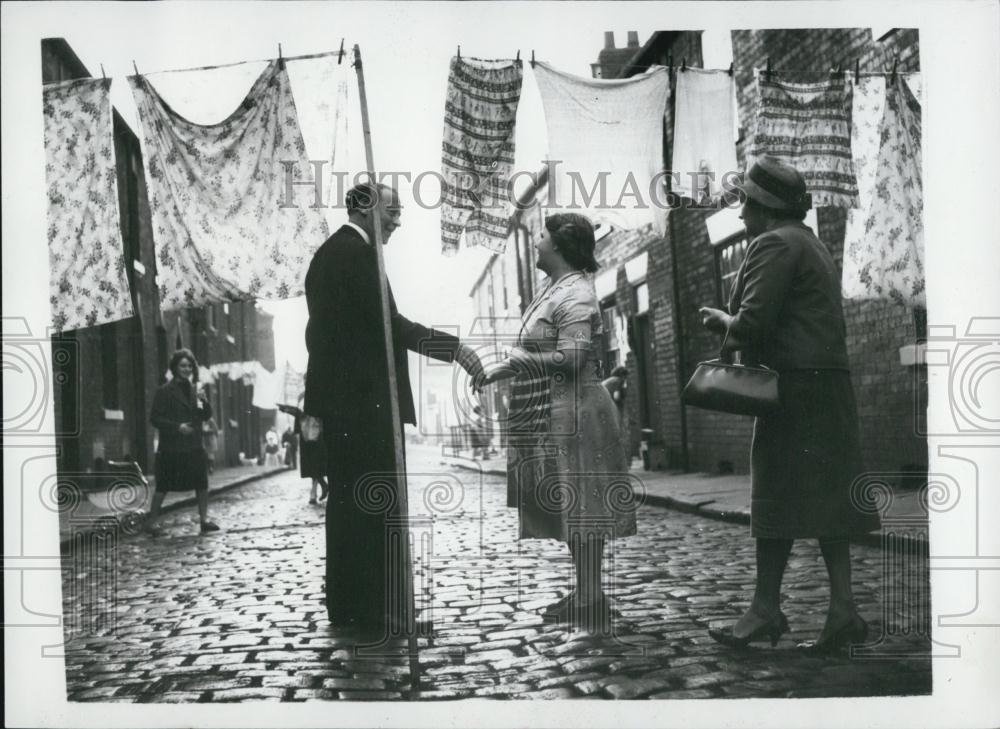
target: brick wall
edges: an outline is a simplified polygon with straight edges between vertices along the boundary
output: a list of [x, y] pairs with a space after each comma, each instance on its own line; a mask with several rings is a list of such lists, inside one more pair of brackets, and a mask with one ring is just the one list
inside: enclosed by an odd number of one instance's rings
[[[704, 471], [748, 471], [753, 419], [681, 407], [680, 390], [700, 361], [717, 357], [719, 341], [701, 326], [698, 306], [724, 304], [729, 291], [718, 292], [714, 250], [708, 239], [705, 218], [716, 211], [682, 208], [670, 211], [665, 238], [650, 228], [638, 231], [613, 231], [598, 243], [597, 256], [602, 271], [619, 268], [615, 303], [626, 316], [635, 315], [634, 287], [626, 280], [623, 264], [643, 252], [648, 252], [649, 326], [654, 345], [649, 355], [655, 383], [648, 393], [651, 421], [666, 449], [668, 467]], [[849, 351], [858, 400], [865, 458], [869, 469], [894, 470], [904, 465], [926, 467], [926, 441], [916, 435], [925, 418], [917, 404], [926, 402], [926, 372], [900, 367], [897, 348], [916, 339], [913, 310], [882, 302], [845, 302]], [[872, 40], [870, 29], [819, 29], [815, 30], [737, 31], [732, 32], [734, 66], [742, 137], [736, 148], [742, 166], [747, 142], [751, 135], [756, 92], [752, 68], [765, 66], [770, 56], [773, 71], [797, 70], [790, 80], [817, 80], [838, 64], [852, 71], [857, 58], [862, 73], [889, 70], [897, 58], [899, 72], [919, 71], [917, 32], [896, 29], [883, 41]], [[664, 42], [651, 46], [647, 57], [636, 61], [641, 67], [672, 61], [676, 68], [686, 60], [689, 67], [702, 66], [700, 32], [663, 33]], [[818, 209], [818, 235], [830, 248], [839, 265], [842, 258], [846, 211], [834, 208]], [[634, 441], [638, 439], [639, 409], [635, 352], [625, 360], [631, 374], [630, 416]], [[671, 169], [672, 109], [668, 109], [665, 131], [665, 163]], [[532, 236], [541, 228], [535, 209], [522, 216]]]
[[[915, 403], [926, 403], [926, 374], [899, 364], [898, 348], [917, 340], [913, 309], [888, 302], [845, 301], [848, 349], [859, 410], [865, 466], [874, 470], [895, 470], [903, 466], [923, 468], [927, 465], [926, 440], [916, 434], [924, 417]], [[735, 31], [732, 36], [742, 139], [737, 150], [742, 165], [752, 133], [756, 93], [752, 69], [765, 67], [770, 56], [773, 71], [795, 71], [783, 77], [793, 81], [816, 81], [838, 64], [853, 72], [856, 58], [862, 73], [888, 71], [896, 60], [898, 72], [919, 71], [918, 31], [909, 29], [895, 30], [881, 41], [872, 38], [870, 28], [840, 29]], [[817, 209], [818, 236], [830, 249], [839, 266], [842, 261], [846, 219], [845, 209], [829, 207]]]

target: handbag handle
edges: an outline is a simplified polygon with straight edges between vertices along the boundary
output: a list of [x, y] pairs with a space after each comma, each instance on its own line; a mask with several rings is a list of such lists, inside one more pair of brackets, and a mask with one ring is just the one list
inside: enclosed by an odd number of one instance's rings
[[731, 352], [726, 352], [726, 344], [728, 340], [729, 330], [727, 327], [719, 352], [719, 361], [724, 364], [734, 364], [734, 358]]

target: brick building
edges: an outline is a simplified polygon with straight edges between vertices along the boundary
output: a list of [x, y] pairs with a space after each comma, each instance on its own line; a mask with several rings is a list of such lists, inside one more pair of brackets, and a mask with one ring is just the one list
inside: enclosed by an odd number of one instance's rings
[[[679, 393], [699, 362], [717, 356], [719, 340], [702, 328], [698, 307], [705, 305], [722, 307], [748, 243], [732, 211], [684, 207], [670, 211], [663, 237], [651, 229], [609, 231], [598, 243], [597, 255], [601, 268], [595, 281], [603, 311], [609, 349], [604, 359], [607, 368], [623, 362], [630, 369], [631, 388], [629, 402], [634, 450], [642, 428], [653, 430], [652, 460], [656, 467], [714, 472], [748, 472], [752, 419], [684, 407]], [[658, 31], [618, 70], [617, 77], [626, 78], [655, 65], [673, 65], [675, 77], [682, 66], [703, 67], [703, 41], [711, 40], [714, 53], [720, 45], [728, 46], [736, 85], [740, 132], [736, 147], [741, 169], [753, 130], [756, 90], [753, 69], [768, 66], [791, 80], [816, 80], [836, 68], [882, 73], [896, 65], [898, 72], [919, 71], [917, 30], [896, 29], [874, 38], [869, 28], [799, 30], [735, 30], [725, 38], [705, 39], [701, 31]], [[903, 364], [907, 354], [925, 335], [925, 311], [880, 301], [845, 301], [849, 354], [858, 402], [866, 467], [881, 471], [924, 471], [927, 463], [925, 431], [926, 367]], [[814, 210], [807, 221], [841, 264], [847, 215], [843, 208], [825, 207]], [[507, 254], [519, 260], [541, 228], [541, 211], [537, 204], [515, 214]], [[669, 103], [665, 127], [665, 169], [671, 170], [673, 103]], [[607, 45], [592, 68], [595, 77], [611, 78], [616, 68], [602, 68], [600, 60], [608, 51]], [[484, 272], [496, 290], [496, 257]], [[540, 180], [534, 199], [545, 199], [544, 180]], [[480, 283], [473, 296], [483, 296]], [[716, 57], [713, 66], [726, 68]]]
[[[87, 471], [97, 458], [112, 460], [133, 456], [147, 473], [152, 471], [157, 433], [148, 421], [154, 390], [164, 382], [170, 353], [181, 345], [192, 349], [202, 366], [222, 362], [256, 360], [274, 370], [274, 347], [271, 317], [252, 302], [234, 302], [161, 314], [156, 283], [156, 260], [139, 138], [116, 110], [112, 111], [121, 231], [127, 264], [126, 269], [135, 315], [129, 319], [65, 332], [52, 338], [54, 369], [65, 377], [68, 384], [53, 391], [59, 450], [58, 462], [60, 473]], [[273, 420], [273, 412], [261, 412], [251, 407], [252, 387], [240, 381], [223, 383], [209, 390], [220, 431], [218, 464], [236, 465], [239, 450], [249, 455], [258, 453], [262, 418]], [[92, 76], [64, 38], [43, 39], [41, 46], [43, 84]]]

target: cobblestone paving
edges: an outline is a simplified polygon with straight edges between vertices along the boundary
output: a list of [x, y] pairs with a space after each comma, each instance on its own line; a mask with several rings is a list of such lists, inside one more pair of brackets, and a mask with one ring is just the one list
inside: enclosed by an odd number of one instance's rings
[[212, 510], [224, 531], [201, 537], [193, 510], [173, 512], [164, 520], [165, 538], [125, 537], [118, 541], [78, 543], [64, 558], [67, 686], [70, 700], [128, 702], [225, 702], [257, 700], [520, 698], [679, 698], [859, 696], [930, 693], [930, 661], [921, 657], [927, 646], [929, 600], [926, 559], [893, 557], [884, 571], [882, 550], [854, 547], [856, 597], [873, 630], [871, 656], [812, 658], [797, 653], [795, 642], [815, 637], [822, 623], [828, 594], [825, 571], [815, 543], [797, 542], [784, 583], [784, 607], [793, 628], [774, 648], [727, 649], [707, 636], [708, 625], [733, 621], [747, 605], [753, 579], [753, 543], [745, 527], [647, 506], [638, 511], [639, 536], [617, 541], [607, 563], [608, 589], [623, 614], [610, 635], [593, 635], [542, 619], [540, 610], [568, 590], [571, 567], [565, 546], [552, 541], [516, 541], [516, 513], [506, 507], [503, 481], [466, 472], [444, 473], [427, 453], [411, 454], [411, 512], [426, 518], [413, 529], [421, 545], [417, 581], [424, 616], [434, 619], [434, 636], [420, 639], [421, 690], [411, 693], [404, 641], [364, 648], [355, 634], [331, 630], [325, 616], [322, 589], [324, 535], [322, 507], [307, 505], [308, 485], [291, 472], [247, 485], [218, 496]]

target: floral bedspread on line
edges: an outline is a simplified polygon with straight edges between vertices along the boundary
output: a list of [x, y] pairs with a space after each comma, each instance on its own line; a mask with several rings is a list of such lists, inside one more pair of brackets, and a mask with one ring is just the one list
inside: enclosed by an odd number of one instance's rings
[[294, 181], [310, 180], [311, 172], [285, 65], [272, 60], [258, 78], [243, 102], [228, 118], [218, 124], [198, 125], [180, 116], [163, 100], [145, 76], [129, 76], [142, 125], [144, 160], [157, 256], [157, 275], [161, 309], [165, 311], [222, 300], [283, 299], [301, 295], [306, 271], [313, 254], [329, 235], [322, 209], [312, 208], [312, 191], [296, 184], [287, 198], [286, 166], [291, 166]]
[[874, 84], [863, 92], [869, 103], [862, 108], [874, 113], [859, 118], [855, 154], [865, 168], [867, 179], [862, 187], [861, 210], [851, 210], [845, 241], [842, 288], [846, 298], [892, 300], [902, 305], [925, 306], [924, 246], [922, 213], [921, 126], [921, 106], [901, 75], [896, 80]]
[[47, 223], [50, 269], [50, 299], [53, 330], [62, 331], [98, 325], [132, 317], [133, 309], [126, 272], [121, 234], [110, 98], [111, 80], [88, 78], [48, 84], [43, 89], [44, 140], [46, 157]]

